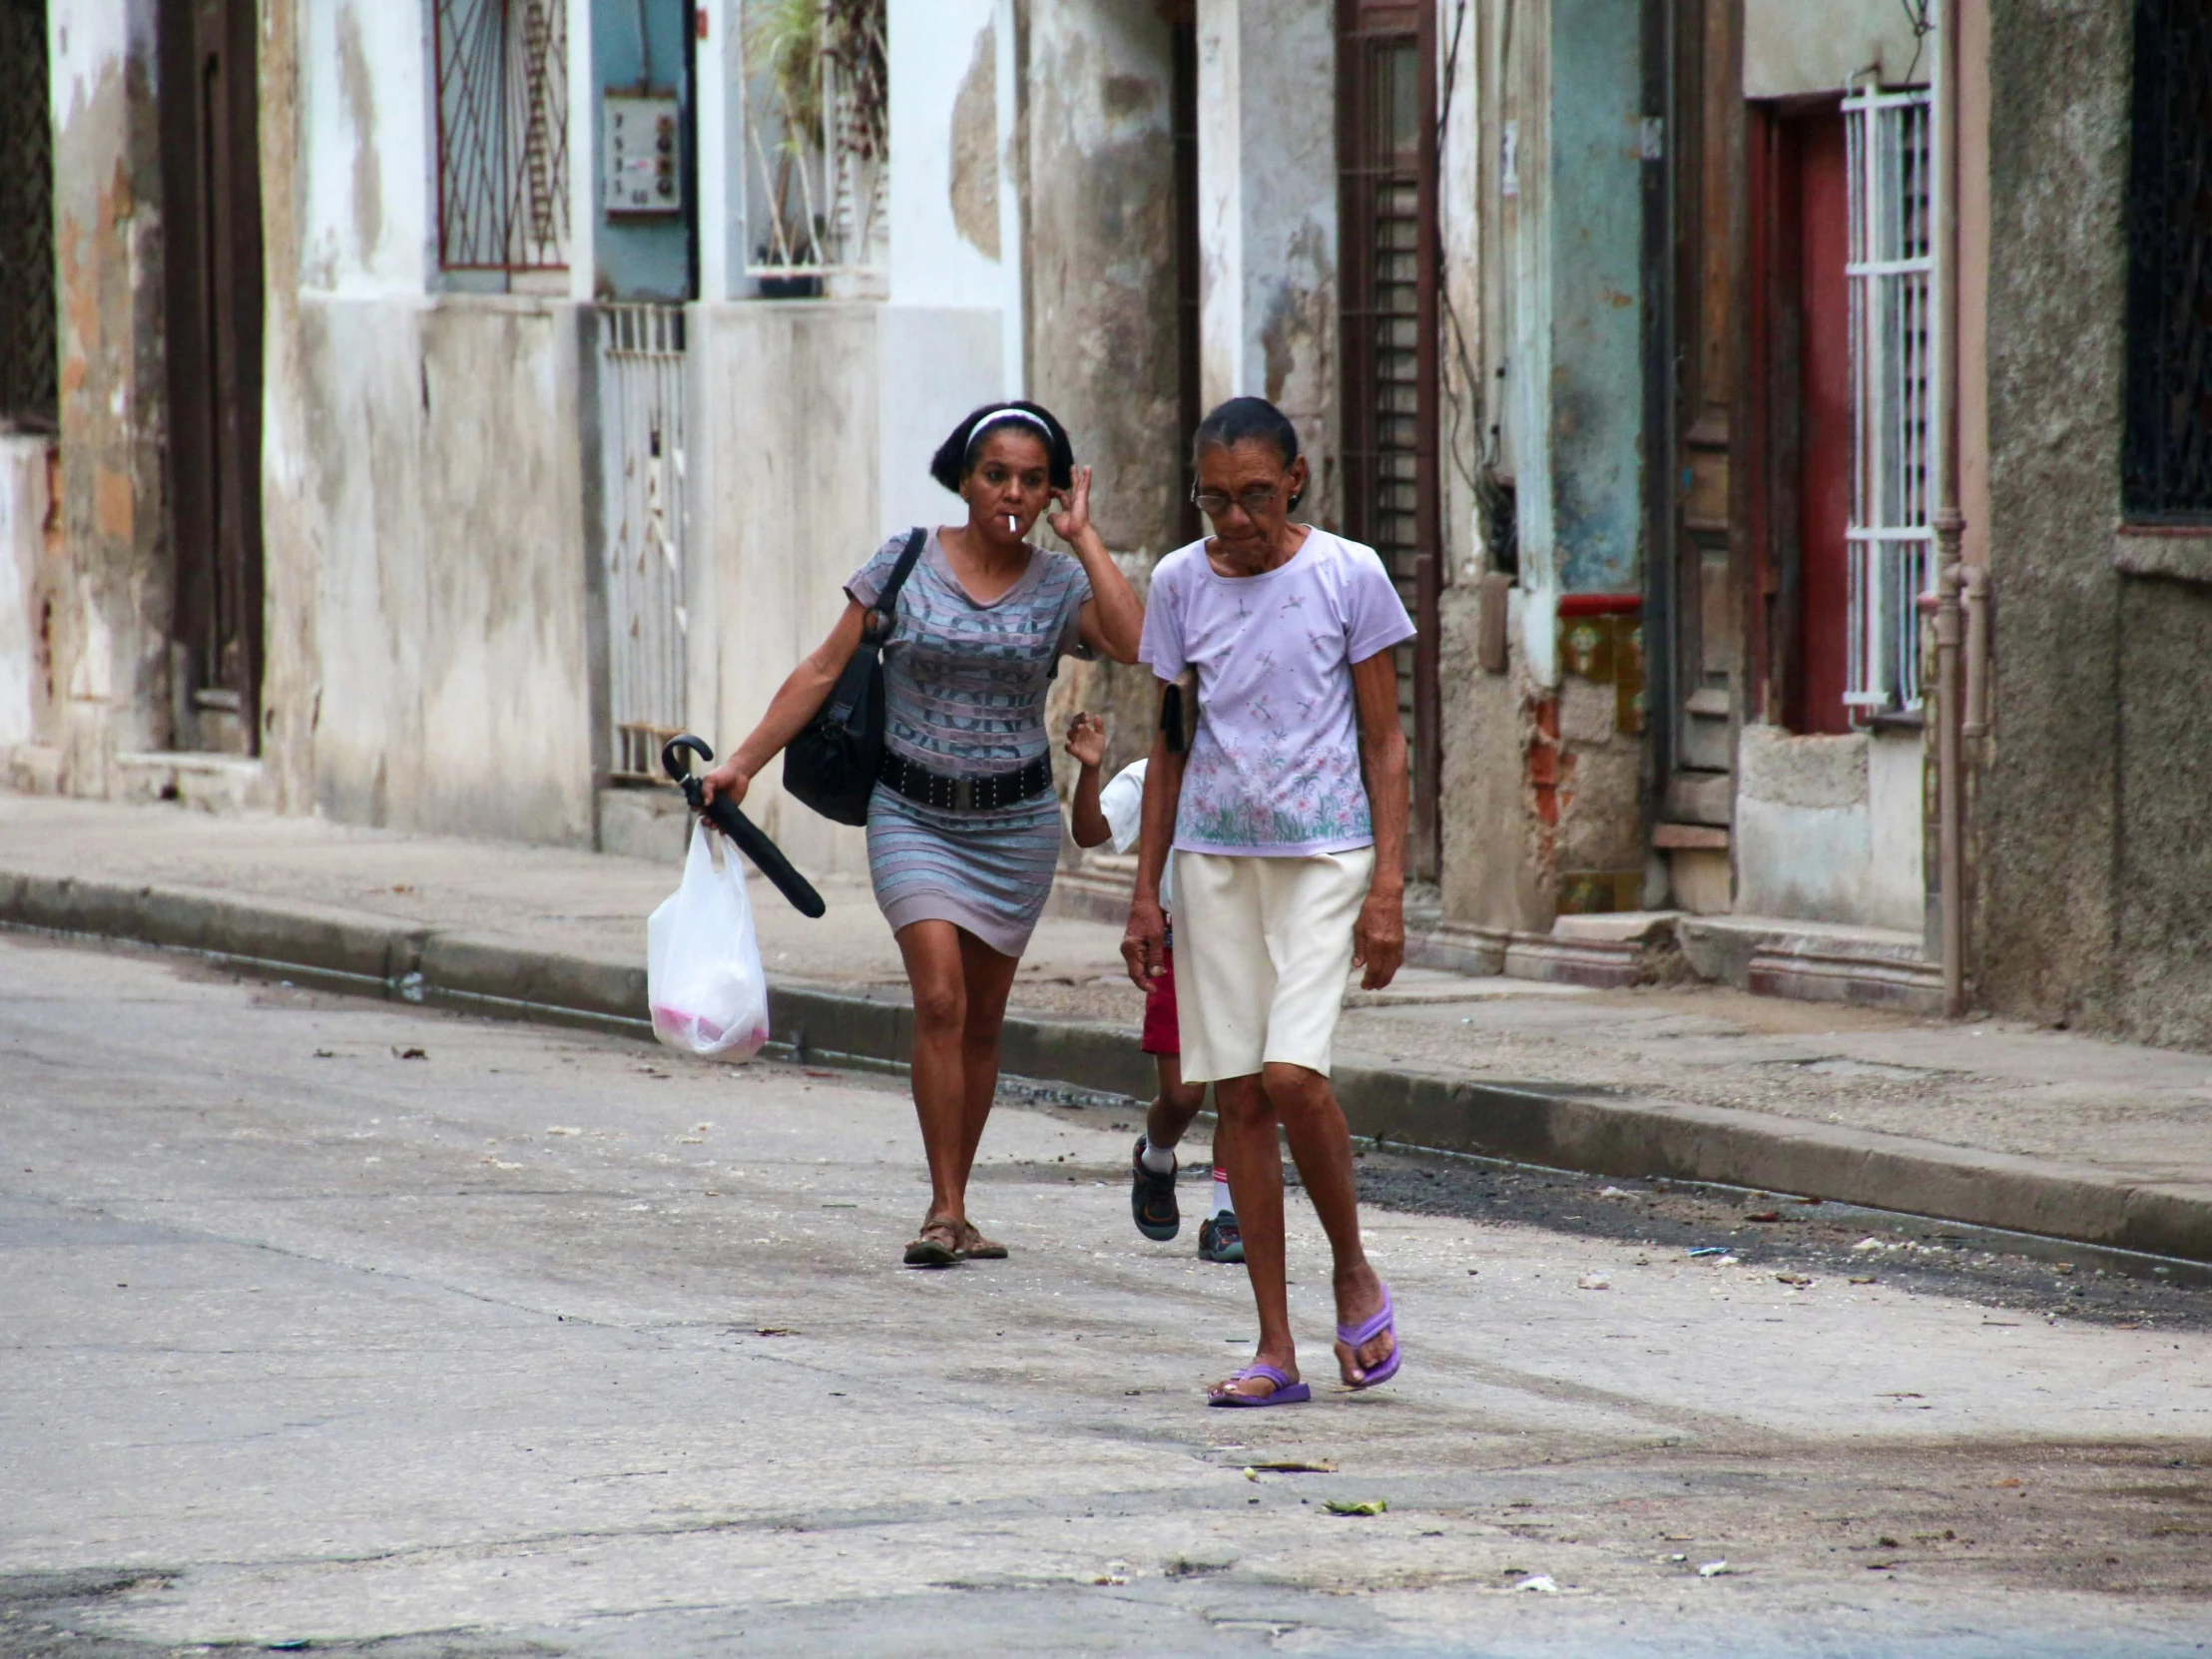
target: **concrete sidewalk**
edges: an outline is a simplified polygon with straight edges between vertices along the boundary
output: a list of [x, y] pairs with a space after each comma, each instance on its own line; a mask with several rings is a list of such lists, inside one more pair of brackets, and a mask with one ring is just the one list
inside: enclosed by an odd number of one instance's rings
[[[1996, 1021], [1956, 1026], [1870, 1010], [1758, 998], [1717, 986], [1601, 990], [1410, 969], [1388, 993], [1353, 995], [1339, 1035], [1339, 1088], [1359, 1134], [1608, 1173], [1698, 1179], [1858, 1203], [2212, 1262], [2212, 1057], [2108, 1043]], [[676, 882], [674, 866], [582, 852], [371, 831], [304, 820], [213, 817], [188, 811], [0, 795], [0, 922], [127, 939], [223, 955], [383, 993], [634, 1023], [643, 1018], [643, 918]], [[905, 995], [896, 950], [861, 881], [826, 879], [830, 915], [809, 923], [756, 880], [756, 909], [776, 995], [777, 1036], [808, 1052], [896, 1063], [906, 1051]], [[1005, 1059], [1010, 1072], [1114, 1092], [1146, 1092], [1150, 1066], [1134, 1049], [1140, 998], [1121, 974], [1116, 926], [1054, 914], [1041, 927], [1017, 980]]]

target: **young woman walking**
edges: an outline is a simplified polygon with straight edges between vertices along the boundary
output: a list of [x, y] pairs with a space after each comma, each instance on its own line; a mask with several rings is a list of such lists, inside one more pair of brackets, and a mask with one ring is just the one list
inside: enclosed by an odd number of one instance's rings
[[[1090, 469], [1076, 467], [1066, 431], [1042, 406], [1021, 401], [978, 408], [954, 429], [931, 462], [932, 477], [966, 501], [966, 524], [933, 529], [894, 603], [895, 620], [884, 649], [886, 765], [869, 803], [866, 830], [872, 888], [901, 950], [914, 1008], [911, 1083], [932, 1185], [931, 1205], [903, 1261], [918, 1268], [1007, 1255], [966, 1219], [965, 1189], [996, 1088], [1005, 1003], [1016, 968], [1050, 890], [1062, 830], [1042, 714], [1058, 658], [1072, 653], [1135, 662], [1144, 610], [1089, 522]], [[852, 654], [908, 538], [888, 540], [846, 583], [847, 607], [827, 640], [790, 675], [755, 731], [703, 780], [707, 793], [742, 800], [752, 779], [809, 724]], [[1076, 556], [1032, 547], [1026, 534], [1056, 500], [1049, 524]]]

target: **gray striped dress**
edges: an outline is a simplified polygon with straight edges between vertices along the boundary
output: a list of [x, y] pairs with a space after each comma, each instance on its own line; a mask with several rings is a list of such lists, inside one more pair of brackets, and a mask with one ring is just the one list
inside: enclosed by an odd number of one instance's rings
[[[1020, 768], [1049, 750], [1043, 710], [1059, 657], [1083, 653], [1078, 615], [1091, 590], [1083, 566], [1068, 554], [1031, 548], [1028, 567], [1007, 593], [988, 605], [978, 603], [959, 585], [933, 529], [896, 602], [896, 621], [883, 653], [887, 747], [908, 761], [949, 776], [983, 776]], [[1047, 900], [1060, 847], [1061, 822], [1057, 797], [1049, 790], [1015, 807], [959, 814], [925, 808], [878, 785], [870, 801], [866, 830], [871, 880], [878, 904], [894, 932], [919, 919], [947, 919], [1003, 955], [1020, 956]], [[865, 607], [874, 604], [904, 544], [905, 535], [892, 537], [846, 584], [845, 593]]]

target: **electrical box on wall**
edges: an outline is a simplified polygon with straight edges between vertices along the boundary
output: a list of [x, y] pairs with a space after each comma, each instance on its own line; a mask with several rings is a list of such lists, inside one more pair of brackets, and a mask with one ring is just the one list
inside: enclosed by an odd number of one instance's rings
[[608, 91], [603, 97], [604, 153], [603, 196], [609, 216], [669, 216], [683, 212], [680, 105], [675, 94]]

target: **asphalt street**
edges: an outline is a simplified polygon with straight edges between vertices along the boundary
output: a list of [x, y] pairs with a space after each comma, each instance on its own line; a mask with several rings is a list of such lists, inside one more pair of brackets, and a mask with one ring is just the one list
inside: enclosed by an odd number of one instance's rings
[[[628, 1039], [444, 1015], [232, 979], [172, 958], [0, 935], [0, 1655], [122, 1659], [242, 1648], [420, 1656], [1074, 1653], [1599, 1655], [2167, 1655], [2212, 1648], [2212, 1341], [2193, 1289], [2090, 1262], [1818, 1212], [1785, 1196], [1690, 1194], [1371, 1153], [1371, 1249], [1401, 1305], [1406, 1369], [1389, 1388], [1267, 1411], [1207, 1410], [1201, 1386], [1246, 1356], [1253, 1326], [1241, 1274], [1139, 1239], [1127, 1220], [1128, 1112], [1040, 1100], [1004, 1105], [985, 1140], [973, 1214], [1014, 1256], [927, 1275], [895, 1265], [927, 1195], [900, 1081], [785, 1065], [706, 1066]], [[1295, 1300], [1310, 1380], [1330, 1382], [1326, 1259], [1309, 1212], [1293, 1203]]]

